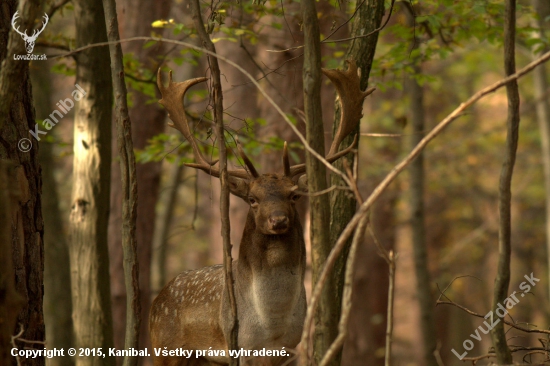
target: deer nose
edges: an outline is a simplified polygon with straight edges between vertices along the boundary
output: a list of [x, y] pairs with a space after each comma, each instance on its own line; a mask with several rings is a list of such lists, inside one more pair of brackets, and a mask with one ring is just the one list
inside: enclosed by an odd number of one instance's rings
[[280, 211], [276, 211], [271, 214], [269, 218], [269, 225], [271, 230], [283, 230], [288, 229], [289, 224], [289, 220], [287, 216], [284, 212]]

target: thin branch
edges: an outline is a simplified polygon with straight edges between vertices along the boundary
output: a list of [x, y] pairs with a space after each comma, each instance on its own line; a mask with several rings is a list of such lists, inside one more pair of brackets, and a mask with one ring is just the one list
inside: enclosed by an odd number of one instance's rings
[[326, 39], [321, 42], [323, 43], [337, 43], [350, 41], [361, 38], [365, 38], [370, 36], [380, 31], [385, 28], [389, 21], [391, 17], [394, 8], [395, 0], [392, 0], [391, 3], [389, 13], [387, 18], [385, 22], [378, 28], [364, 35], [361, 35], [342, 39], [332, 40], [328, 40]]
[[366, 0], [362, 0], [362, 2], [358, 5], [357, 5], [353, 14], [344, 22], [337, 27], [327, 36], [325, 38], [323, 41], [325, 41], [329, 39], [331, 37], [339, 30], [344, 26], [354, 19], [356, 15], [362, 6], [365, 4]]
[[338, 335], [329, 348], [323, 357], [320, 366], [328, 366], [331, 360], [339, 351], [347, 337], [348, 323], [352, 305], [353, 279], [354, 271], [359, 243], [363, 237], [367, 226], [369, 223], [369, 216], [364, 216], [360, 223], [354, 235], [347, 260], [342, 302], [342, 310], [338, 327]]
[[[516, 346], [518, 347], [511, 348], [510, 351], [512, 353], [522, 351], [539, 351], [538, 353], [548, 354], [548, 350], [545, 349], [540, 347], [532, 347]], [[487, 358], [492, 358], [498, 356], [494, 353], [489, 353], [484, 355], [473, 357], [465, 357], [461, 360], [464, 361], [471, 361], [474, 365], [480, 360]], [[533, 352], [528, 352], [531, 353], [535, 353]]]
[[[141, 321], [141, 310], [139, 280], [139, 269], [137, 255], [136, 222], [137, 212], [137, 179], [130, 120], [127, 103], [127, 92], [124, 75], [123, 57], [119, 34], [115, 0], [103, 0], [103, 4], [111, 64], [111, 71], [113, 87], [113, 92], [115, 99], [115, 115], [121, 174], [123, 203], [122, 212], [122, 237], [124, 276], [126, 291], [126, 312], [125, 349], [137, 349], [139, 342], [139, 333]], [[138, 362], [138, 357], [126, 355], [123, 361], [123, 366], [136, 366]]]
[[[550, 58], [550, 51], [538, 58], [517, 72], [477, 92], [466, 101], [462, 103], [452, 112], [434, 127], [415, 147], [400, 163], [396, 165], [388, 175], [382, 180], [352, 218], [335, 244], [327, 260], [320, 277], [319, 282], [324, 277], [328, 276], [337, 258], [343, 249], [348, 239], [363, 216], [367, 214], [369, 210], [376, 201], [385, 190], [406, 167], [417, 157], [420, 152], [452, 122], [461, 115], [463, 111], [487, 95], [497, 90], [510, 82], [518, 79], [530, 72], [537, 66], [549, 60]], [[311, 327], [313, 316], [317, 306], [322, 289], [315, 285], [306, 316], [304, 328], [301, 341], [303, 345], [309, 342], [309, 332], [305, 331]]]
[[[436, 302], [436, 306], [441, 305], [452, 305], [460, 309], [473, 316], [485, 319], [484, 315], [477, 313], [463, 306], [452, 301], [443, 301], [439, 300]], [[530, 329], [519, 326], [512, 322], [506, 320], [502, 318], [504, 324], [508, 325], [523, 332], [530, 333], [546, 334], [550, 334], [550, 330], [546, 330]]]
[[135, 81], [147, 84], [151, 84], [156, 85], [156, 81], [155, 81], [152, 79], [143, 79], [132, 75], [128, 73], [125, 73], [125, 77]]
[[[362, 4], [363, 6], [364, 0], [356, 9], [353, 15], [347, 20], [328, 36], [321, 41], [321, 43], [337, 43], [351, 41], [356, 39], [369, 37], [385, 28], [389, 21], [391, 17], [394, 8], [395, 0], [392, 0], [390, 7], [389, 14], [385, 22], [378, 28], [366, 34], [342, 39], [333, 40], [329, 40], [329, 36], [330, 37], [339, 29], [353, 19]], [[281, 50], [266, 50], [266, 52], [279, 53], [286, 52], [290, 51], [304, 48], [304, 45], [289, 48]]]
[[299, 191], [297, 190], [293, 192], [301, 196], [314, 197], [320, 196], [328, 193], [334, 190], [345, 190], [349, 191], [350, 189], [349, 187], [341, 186], [337, 186], [333, 185], [333, 186], [323, 190], [315, 192], [311, 192]]
[[[209, 52], [208, 61], [212, 77], [213, 110], [219, 153], [219, 163], [221, 191], [220, 198], [221, 230], [223, 242], [223, 250], [224, 254], [223, 258], [225, 285], [229, 300], [231, 316], [229, 320], [229, 334], [223, 333], [229, 350], [238, 350], [238, 344], [239, 322], [237, 308], [237, 303], [235, 294], [232, 261], [232, 246], [230, 238], [229, 199], [229, 189], [227, 165], [227, 149], [225, 144], [223, 116], [224, 112], [223, 103], [223, 97], [221, 83], [221, 72], [218, 63], [218, 58], [215, 47], [208, 34], [205, 28], [202, 17], [199, 0], [191, 0], [191, 7], [192, 16], [197, 33], [201, 42]], [[239, 366], [239, 359], [231, 357], [229, 363], [230, 366]]]
[[61, 8], [71, 1], [72, 0], [61, 0], [61, 1], [57, 3], [52, 5], [47, 11], [48, 17], [50, 18]]
[[[518, 142], [520, 117], [519, 113], [520, 99], [517, 81], [514, 80], [506, 85], [506, 90], [508, 105], [506, 142], [499, 182], [499, 229], [497, 274], [496, 272], [492, 304], [492, 310], [496, 311], [498, 305], [502, 303], [508, 295], [511, 273], [511, 199], [511, 186]], [[504, 67], [506, 75], [515, 74], [516, 0], [505, 0], [504, 39]], [[507, 344], [503, 324], [499, 322], [491, 331], [491, 337], [499, 365], [512, 363], [512, 356]]]
[[296, 42], [296, 40], [288, 22], [285, 14], [283, 0], [280, 1], [281, 4], [282, 16], [292, 37], [294, 42]]
[[[343, 165], [346, 172], [351, 183], [350, 187], [355, 196], [356, 199], [361, 205], [363, 202], [364, 201], [360, 192], [357, 185], [356, 179], [354, 179], [354, 176], [349, 166], [348, 160], [343, 159]], [[354, 152], [357, 153], [357, 151]]]
[[385, 357], [385, 366], [391, 366], [392, 362], [391, 363], [392, 357], [391, 351], [393, 332], [393, 323], [395, 283], [395, 272], [396, 268], [395, 263], [395, 258], [393, 250], [390, 250], [388, 257], [389, 273], [389, 281], [388, 300], [387, 317]]
[[38, 41], [40, 42], [36, 42], [36, 46], [51, 48], [57, 49], [65, 51], [69, 51], [71, 50], [70, 47], [64, 44], [50, 42], [48, 41]]
[[[155, 37], [146, 37], [140, 36], [138, 37], [132, 37], [122, 40], [110, 42], [101, 42], [76, 49], [68, 53], [56, 55], [48, 56], [51, 59], [70, 56], [77, 53], [90, 48], [114, 44], [136, 41], [153, 41], [162, 42], [184, 46], [217, 58], [225, 62], [234, 67], [246, 76], [257, 87], [260, 92], [273, 107], [298, 137], [306, 150], [325, 165], [328, 169], [341, 177], [346, 183], [351, 184], [346, 175], [331, 164], [322, 156], [312, 149], [305, 138], [280, 107], [269, 95], [254, 77], [238, 64], [222, 56], [212, 52], [206, 49], [187, 42], [171, 40], [170, 39]], [[548, 56], [550, 59], [550, 54]]]

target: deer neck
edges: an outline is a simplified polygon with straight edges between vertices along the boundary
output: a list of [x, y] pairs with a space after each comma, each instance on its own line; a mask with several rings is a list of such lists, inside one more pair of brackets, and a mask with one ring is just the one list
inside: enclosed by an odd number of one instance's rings
[[266, 272], [285, 272], [289, 270], [298, 270], [302, 276], [305, 269], [305, 245], [303, 237], [303, 230], [297, 214], [294, 215], [294, 222], [290, 223], [290, 228], [287, 233], [279, 235], [267, 235], [262, 233], [257, 229], [253, 213], [249, 211], [240, 246], [239, 254], [239, 258], [237, 266], [238, 270], [243, 272], [242, 275], [250, 276], [259, 275]]
[[288, 232], [282, 235], [264, 235], [256, 229], [253, 214], [249, 213], [241, 242], [239, 257], [236, 268], [236, 287], [237, 297], [242, 299], [247, 311], [253, 310], [255, 317], [266, 329], [270, 329], [270, 333], [274, 338], [285, 333], [292, 322], [292, 317], [299, 313], [298, 309], [305, 308], [305, 291], [303, 282], [305, 270], [305, 247], [301, 225], [296, 214], [294, 220]]

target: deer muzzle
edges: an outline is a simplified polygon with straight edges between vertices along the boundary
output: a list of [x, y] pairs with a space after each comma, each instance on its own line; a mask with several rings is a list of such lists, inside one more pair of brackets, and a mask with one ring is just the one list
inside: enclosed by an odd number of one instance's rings
[[279, 211], [274, 211], [269, 217], [268, 222], [268, 226], [269, 230], [276, 234], [282, 234], [286, 232], [289, 228], [289, 219], [286, 213]]

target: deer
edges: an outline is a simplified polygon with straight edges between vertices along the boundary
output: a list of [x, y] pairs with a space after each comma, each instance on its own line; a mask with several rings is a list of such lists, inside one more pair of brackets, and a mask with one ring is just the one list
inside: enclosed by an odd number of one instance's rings
[[[305, 164], [290, 165], [287, 145], [285, 141], [282, 155], [283, 173], [259, 173], [238, 143], [238, 152], [246, 168], [228, 170], [228, 183], [230, 192], [250, 205], [240, 245], [239, 258], [233, 261], [234, 289], [238, 323], [238, 348], [245, 350], [286, 350], [287, 356], [297, 346], [300, 340], [307, 307], [304, 280], [306, 265], [306, 251], [302, 227], [294, 204], [306, 191]], [[183, 272], [170, 281], [159, 293], [152, 303], [149, 319], [149, 327], [154, 354], [152, 354], [155, 366], [219, 365], [228, 365], [230, 356], [226, 340], [230, 331], [231, 308], [225, 282], [225, 274], [222, 264]], [[361, 119], [363, 101], [375, 88], [362, 91], [359, 84], [360, 70], [353, 60], [349, 60], [347, 71], [322, 69], [336, 88], [342, 109], [339, 127], [325, 159], [330, 163], [349, 153], [357, 145], [357, 135], [349, 147], [338, 152], [342, 140], [353, 131]], [[159, 102], [165, 107], [171, 120], [168, 125], [178, 130], [189, 143], [193, 151], [195, 162], [184, 164], [218, 178], [221, 173], [215, 162], [208, 161], [201, 152], [189, 125], [183, 103], [184, 94], [192, 86], [207, 80], [203, 77], [173, 83], [171, 70], [168, 83], [165, 87], [159, 68], [157, 82], [162, 98]], [[244, 357], [241, 352], [241, 365], [281, 365], [290, 359], [284, 355], [266, 357]]]
[[45, 19], [42, 23], [42, 28], [39, 30], [34, 30], [32, 35], [30, 36], [27, 35], [27, 30], [24, 32], [19, 31], [19, 25], [16, 29], [16, 19], [19, 18], [18, 11], [16, 11], [12, 18], [12, 28], [21, 36], [25, 43], [25, 47], [28, 54], [32, 53], [35, 45], [36, 40], [40, 34], [44, 31], [45, 28], [48, 23], [49, 19], [48, 15], [45, 13], [43, 17]]

